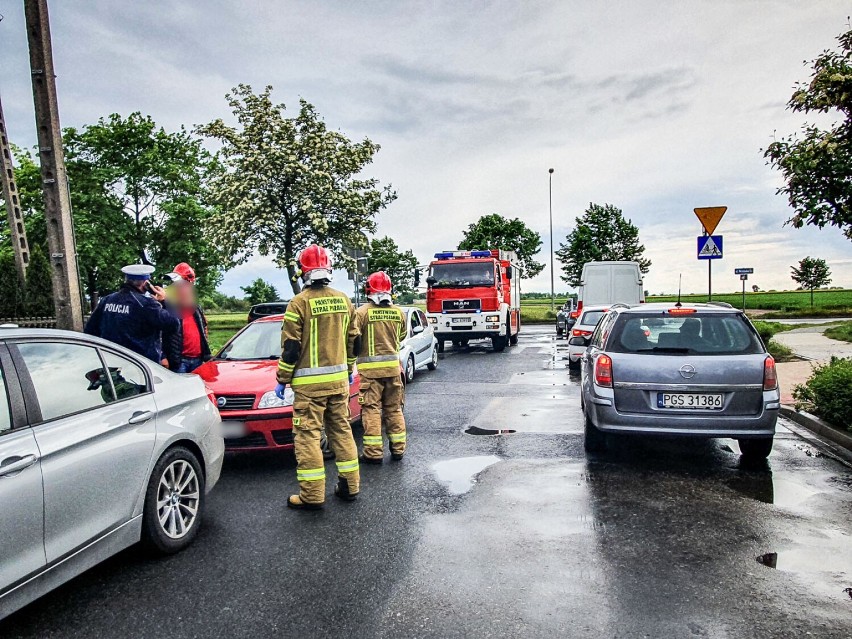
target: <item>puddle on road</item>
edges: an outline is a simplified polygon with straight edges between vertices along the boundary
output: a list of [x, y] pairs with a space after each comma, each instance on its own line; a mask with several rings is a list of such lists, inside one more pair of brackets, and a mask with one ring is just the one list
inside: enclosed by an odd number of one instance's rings
[[503, 435], [516, 433], [516, 430], [512, 429], [487, 429], [481, 428], [474, 426], [472, 426], [464, 431], [466, 434], [475, 435]]
[[466, 493], [476, 484], [476, 476], [488, 467], [500, 461], [499, 457], [492, 455], [487, 456], [475, 456], [442, 461], [434, 464], [432, 468], [438, 480], [446, 485], [450, 494], [459, 495]]
[[813, 496], [818, 495], [821, 491], [790, 480], [772, 477], [771, 473], [757, 475], [737, 477], [728, 481], [728, 485], [745, 496], [767, 504], [772, 504], [784, 508], [792, 508], [804, 503]]
[[792, 547], [762, 554], [755, 557], [755, 561], [763, 566], [787, 573], [800, 575], [813, 587], [830, 597], [843, 596], [844, 588], [848, 587], [852, 576], [852, 555], [849, 551], [849, 534], [839, 530], [826, 530], [818, 537], [804, 539], [798, 544]]

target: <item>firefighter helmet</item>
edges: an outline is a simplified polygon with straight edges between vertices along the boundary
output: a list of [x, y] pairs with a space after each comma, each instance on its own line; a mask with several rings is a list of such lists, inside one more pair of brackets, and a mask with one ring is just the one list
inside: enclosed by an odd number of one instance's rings
[[307, 283], [323, 280], [331, 281], [331, 261], [327, 249], [316, 244], [312, 244], [300, 252], [297, 258], [303, 281]]
[[379, 271], [371, 274], [366, 281], [366, 291], [368, 295], [373, 294], [378, 294], [383, 293], [390, 294], [392, 290], [392, 282], [389, 276], [384, 271]]

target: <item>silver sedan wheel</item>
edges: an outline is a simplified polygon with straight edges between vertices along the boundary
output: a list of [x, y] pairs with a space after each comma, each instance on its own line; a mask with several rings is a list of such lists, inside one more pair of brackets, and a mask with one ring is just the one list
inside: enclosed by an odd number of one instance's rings
[[157, 498], [157, 510], [159, 523], [164, 533], [171, 539], [179, 539], [183, 537], [192, 529], [197, 517], [200, 497], [198, 477], [190, 462], [179, 459], [167, 466], [163, 472], [159, 482]]

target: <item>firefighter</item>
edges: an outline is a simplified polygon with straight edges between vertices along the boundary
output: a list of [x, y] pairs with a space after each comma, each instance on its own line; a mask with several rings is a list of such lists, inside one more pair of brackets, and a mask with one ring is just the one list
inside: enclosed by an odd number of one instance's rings
[[362, 463], [382, 464], [384, 454], [382, 428], [384, 423], [388, 438], [392, 461], [402, 460], [406, 447], [406, 428], [402, 408], [404, 393], [399, 367], [399, 347], [407, 332], [404, 312], [391, 301], [392, 282], [385, 272], [376, 272], [369, 276], [366, 283], [367, 303], [356, 310], [355, 317], [355, 326], [361, 336], [361, 352], [357, 360], [360, 379], [359, 403], [362, 409], [362, 421], [364, 429]]
[[320, 442], [323, 426], [337, 461], [338, 481], [334, 494], [345, 501], [352, 501], [358, 496], [360, 481], [358, 455], [349, 420], [349, 387], [359, 341], [352, 320], [355, 311], [348, 297], [329, 286], [332, 275], [329, 254], [323, 247], [312, 245], [301, 251], [298, 259], [304, 287], [290, 302], [285, 313], [282, 328], [282, 354], [278, 364], [276, 395], [283, 399], [287, 384], [293, 388], [293, 433], [300, 493], [288, 498], [287, 506], [296, 509], [320, 509], [325, 502], [325, 468]]

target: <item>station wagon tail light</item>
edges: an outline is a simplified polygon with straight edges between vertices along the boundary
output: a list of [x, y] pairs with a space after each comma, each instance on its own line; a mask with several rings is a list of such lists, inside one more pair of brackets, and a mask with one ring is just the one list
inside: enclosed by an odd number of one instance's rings
[[586, 337], [591, 335], [593, 331], [589, 331], [578, 329], [572, 329], [572, 335], [576, 337]]
[[673, 308], [668, 310], [669, 315], [681, 315], [692, 314], [696, 312], [696, 309], [692, 308]]
[[594, 372], [595, 382], [598, 386], [605, 387], [612, 387], [612, 360], [608, 355], [603, 354], [596, 358]]
[[763, 387], [765, 391], [774, 390], [778, 388], [777, 372], [774, 358], [770, 356], [764, 360], [764, 368]]

